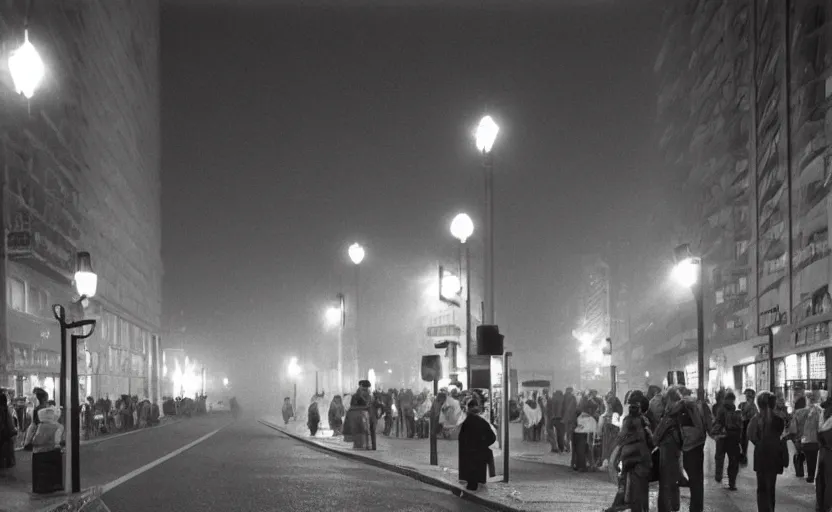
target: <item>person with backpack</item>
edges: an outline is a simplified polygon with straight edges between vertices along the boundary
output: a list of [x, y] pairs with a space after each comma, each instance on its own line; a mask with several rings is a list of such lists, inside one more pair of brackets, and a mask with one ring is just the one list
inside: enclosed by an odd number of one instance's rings
[[775, 491], [777, 476], [783, 473], [784, 469], [788, 464], [788, 451], [781, 437], [786, 427], [786, 422], [781, 416], [775, 413], [776, 401], [775, 395], [767, 391], [762, 391], [755, 397], [759, 411], [750, 421], [747, 431], [747, 438], [755, 446], [754, 469], [757, 475], [757, 500], [758, 512], [773, 512], [775, 508]]
[[817, 395], [813, 392], [808, 395], [807, 406], [799, 409], [794, 413], [794, 417], [789, 426], [789, 436], [795, 445], [796, 451], [793, 460], [797, 477], [804, 477], [804, 461], [807, 469], [806, 480], [809, 484], [814, 483], [819, 450], [818, 435], [818, 430], [822, 422], [823, 411], [817, 403]]
[[715, 479], [717, 483], [722, 483], [722, 479], [725, 456], [728, 456], [728, 490], [737, 491], [736, 482], [740, 465], [741, 449], [742, 415], [735, 405], [736, 395], [731, 391], [727, 391], [721, 398], [721, 404], [716, 411], [716, 419], [712, 431], [712, 435], [718, 444], [716, 459]]
[[682, 459], [690, 489], [690, 512], [704, 512], [704, 449], [708, 432], [710, 414], [706, 413], [707, 405], [693, 398], [690, 389], [680, 386], [679, 392], [683, 398], [670, 410], [669, 414], [674, 417], [681, 430], [682, 436]]

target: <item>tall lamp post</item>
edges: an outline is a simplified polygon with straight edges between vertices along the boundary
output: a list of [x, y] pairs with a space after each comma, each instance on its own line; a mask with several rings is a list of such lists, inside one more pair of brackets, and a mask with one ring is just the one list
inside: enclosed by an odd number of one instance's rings
[[344, 388], [343, 384], [343, 331], [346, 323], [345, 298], [342, 293], [338, 293], [337, 298], [338, 304], [327, 309], [326, 314], [327, 323], [331, 326], [337, 326], [338, 330], [337, 353], [337, 369], [338, 391], [342, 392]]
[[482, 157], [485, 180], [485, 265], [486, 269], [485, 292], [487, 305], [484, 324], [489, 325], [495, 323], [494, 276], [494, 244], [493, 201], [493, 157], [491, 152], [500, 127], [494, 121], [491, 116], [487, 115], [481, 119], [475, 133], [476, 146]]
[[[450, 231], [453, 237], [457, 238], [460, 242], [460, 253], [464, 247], [465, 273], [465, 339], [466, 343], [464, 348], [467, 361], [470, 354], [471, 340], [471, 279], [470, 246], [466, 244], [467, 240], [473, 235], [474, 229], [474, 225], [469, 215], [461, 213], [454, 217], [450, 226]], [[470, 370], [470, 364], [466, 364], [466, 386], [470, 386], [471, 379]]]
[[293, 381], [293, 410], [297, 415], [297, 404], [296, 400], [297, 396], [297, 379], [301, 372], [301, 368], [298, 362], [297, 357], [292, 357], [288, 366], [288, 372], [290, 377]]
[[[37, 50], [29, 40], [28, 27], [28, 11], [24, 23], [24, 39], [22, 45], [10, 53], [8, 60], [8, 65], [15, 91], [25, 97], [28, 102], [33, 97], [45, 74], [45, 66]], [[0, 302], [0, 385], [5, 386], [9, 370], [14, 366], [6, 359], [10, 351], [7, 323], [7, 301], [4, 293]], [[0, 171], [0, 226], [6, 226], [4, 218], [6, 209], [5, 205], [6, 173]], [[6, 242], [0, 244], [0, 282], [7, 282], [6, 273]], [[13, 125], [13, 121], [7, 117], [6, 121], [0, 124], [4, 129]], [[14, 386], [22, 392], [22, 376], [18, 376], [21, 384]], [[3, 238], [7, 235], [3, 229]]]
[[707, 379], [705, 371], [704, 321], [703, 292], [704, 283], [703, 262], [701, 258], [693, 256], [687, 243], [676, 247], [674, 254], [676, 264], [673, 270], [673, 278], [680, 284], [687, 288], [691, 288], [695, 296], [697, 319], [697, 345], [698, 399], [704, 402], [705, 396], [705, 383]]
[[363, 261], [366, 255], [365, 250], [359, 243], [353, 243], [348, 249], [348, 254], [355, 267], [355, 284], [356, 288], [355, 311], [355, 323], [356, 329], [354, 353], [355, 376], [357, 380], [360, 379], [359, 358], [360, 332], [360, 319], [359, 315], [360, 295], [360, 265]]
[[771, 325], [767, 328], [768, 340], [768, 354], [769, 388], [772, 393], [775, 393], [776, 385], [776, 375], [774, 351], [774, 339], [781, 327], [779, 321], [778, 323]]
[[[76, 271], [74, 277], [75, 286], [79, 297], [74, 303], [80, 310], [81, 319], [73, 321], [67, 319], [65, 308], [60, 304], [53, 305], [53, 314], [60, 325], [62, 358], [60, 391], [64, 417], [65, 435], [70, 445], [66, 453], [64, 471], [65, 476], [64, 485], [70, 487], [72, 493], [80, 493], [80, 407], [78, 373], [77, 341], [91, 336], [97, 321], [93, 319], [83, 319], [83, 309], [89, 303], [88, 299], [94, 296], [97, 290], [97, 276], [92, 269], [90, 254], [86, 252], [78, 252], [76, 259]], [[67, 341], [67, 334], [76, 329], [81, 329], [80, 333], [73, 332]]]

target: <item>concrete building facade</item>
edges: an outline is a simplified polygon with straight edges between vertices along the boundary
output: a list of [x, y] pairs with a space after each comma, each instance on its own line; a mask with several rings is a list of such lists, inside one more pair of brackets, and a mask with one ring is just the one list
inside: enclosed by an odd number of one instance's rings
[[46, 76], [31, 101], [15, 93], [7, 63], [10, 52], [22, 43], [27, 15], [25, 1], [4, 1], [0, 6], [3, 66], [0, 70], [0, 128], [5, 189], [3, 196], [6, 256], [3, 260], [7, 282], [5, 335], [0, 340], [1, 384], [26, 394], [35, 386], [45, 387], [54, 397], [58, 389], [60, 339], [58, 325], [51, 312], [51, 304], [70, 304], [74, 291], [72, 283], [76, 251], [89, 251], [99, 280], [98, 292], [84, 314], [98, 320], [97, 329], [78, 352], [82, 396], [102, 397], [129, 394], [156, 399], [159, 395], [162, 262], [161, 258], [159, 8], [156, 0], [34, 2], [28, 14], [29, 37], [45, 61]]
[[[662, 83], [657, 108], [663, 133], [661, 144], [670, 171], [679, 176], [683, 231], [678, 242], [691, 242], [704, 261], [706, 347], [709, 373], [706, 377], [709, 390], [722, 386], [769, 389], [767, 337], [770, 326], [783, 324], [775, 338], [776, 388], [789, 398], [799, 388], [827, 389], [830, 380], [832, 340], [829, 335], [832, 307], [829, 292], [831, 258], [828, 237], [832, 183], [830, 156], [832, 80], [828, 79], [832, 62], [832, 40], [829, 36], [832, 2], [820, 0], [687, 1], [667, 4], [662, 47], [655, 66]], [[695, 330], [688, 330], [689, 321], [679, 320], [679, 329], [668, 329], [655, 340], [641, 332], [642, 343], [651, 343], [647, 351], [688, 373], [688, 385], [697, 386]], [[674, 317], [668, 311], [658, 317]]]

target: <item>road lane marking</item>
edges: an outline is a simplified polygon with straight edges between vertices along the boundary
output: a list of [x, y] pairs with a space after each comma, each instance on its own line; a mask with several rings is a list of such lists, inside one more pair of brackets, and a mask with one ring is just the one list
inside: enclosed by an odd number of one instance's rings
[[179, 448], [129, 473], [102, 486], [101, 491], [102, 495], [116, 487], [128, 481], [186, 451], [211, 437], [224, 428], [223, 426], [182, 447]]

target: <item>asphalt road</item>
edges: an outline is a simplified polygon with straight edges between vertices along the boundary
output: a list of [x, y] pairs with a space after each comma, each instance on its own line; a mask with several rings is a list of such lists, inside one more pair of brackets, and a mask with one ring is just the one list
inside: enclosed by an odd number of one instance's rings
[[251, 418], [232, 423], [204, 441], [158, 465], [116, 486], [104, 494], [103, 500], [112, 512], [135, 512], [153, 510], [200, 511], [389, 511], [479, 511], [487, 509], [461, 499], [448, 492], [390, 472], [318, 451], [262, 425]]

